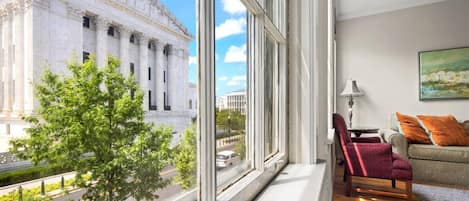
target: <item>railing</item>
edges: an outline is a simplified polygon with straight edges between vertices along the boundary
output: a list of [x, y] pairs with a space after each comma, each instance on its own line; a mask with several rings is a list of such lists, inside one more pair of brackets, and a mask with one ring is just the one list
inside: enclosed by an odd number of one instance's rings
[[150, 105], [149, 108], [149, 110], [154, 111], [158, 110], [157, 109], [157, 106], [155, 105]]
[[171, 106], [164, 106], [164, 110], [166, 111], [170, 111], [171, 110]]

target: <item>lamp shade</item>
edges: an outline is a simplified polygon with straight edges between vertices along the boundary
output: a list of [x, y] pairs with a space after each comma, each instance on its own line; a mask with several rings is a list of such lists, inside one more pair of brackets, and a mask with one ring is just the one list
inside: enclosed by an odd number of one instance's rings
[[361, 96], [364, 94], [359, 90], [356, 80], [347, 80], [344, 90], [342, 91], [340, 95], [343, 96], [350, 96], [354, 97]]

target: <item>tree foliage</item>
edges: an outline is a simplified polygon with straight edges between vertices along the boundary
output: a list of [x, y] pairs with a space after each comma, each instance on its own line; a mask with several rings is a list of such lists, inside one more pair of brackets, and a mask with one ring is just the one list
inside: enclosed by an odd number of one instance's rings
[[227, 109], [225, 110], [221, 110], [216, 113], [216, 125], [223, 128], [233, 130], [244, 130], [245, 128], [245, 124], [246, 118], [240, 111]]
[[196, 172], [197, 174], [196, 164], [197, 160], [196, 155], [196, 134], [194, 126], [190, 126], [192, 127], [185, 130], [182, 138], [180, 143], [177, 148], [174, 157], [174, 163], [178, 174], [175, 178], [175, 181], [184, 189], [188, 189], [194, 186], [196, 182]]
[[[35, 87], [35, 94], [40, 105], [35, 114], [24, 119], [32, 125], [26, 131], [29, 137], [12, 141], [12, 151], [22, 158], [31, 160], [35, 165], [43, 161], [53, 165], [71, 168], [77, 172], [76, 179], [76, 185], [88, 189], [82, 197], [87, 200], [113, 201], [126, 199], [132, 197], [138, 200], [153, 200], [158, 197], [153, 192], [164, 187], [168, 184], [168, 180], [162, 178], [159, 173], [170, 161], [171, 128], [165, 128], [159, 127], [154, 129], [152, 124], [144, 122], [144, 112], [142, 108], [143, 98], [143, 93], [139, 88], [133, 76], [126, 78], [116, 70], [120, 63], [117, 59], [110, 57], [106, 67], [98, 69], [93, 57], [83, 64], [71, 63], [67, 65], [71, 75], [66, 76], [55, 74], [47, 69], [40, 81]], [[87, 182], [82, 177], [86, 174], [91, 174], [91, 181]], [[135, 91], [135, 96], [131, 97], [129, 91]]]

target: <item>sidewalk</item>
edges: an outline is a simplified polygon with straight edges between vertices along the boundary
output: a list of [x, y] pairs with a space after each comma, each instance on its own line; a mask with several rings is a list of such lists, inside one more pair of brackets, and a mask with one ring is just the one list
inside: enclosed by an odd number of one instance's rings
[[75, 172], [68, 172], [70, 173], [65, 173], [48, 177], [38, 179], [12, 185], [0, 187], [0, 195], [3, 195], [9, 193], [9, 192], [18, 190], [18, 187], [21, 185], [23, 189], [33, 188], [36, 187], [40, 187], [43, 180], [46, 185], [48, 184], [57, 183], [61, 182], [61, 177], [63, 176], [65, 180], [74, 178], [75, 176]]

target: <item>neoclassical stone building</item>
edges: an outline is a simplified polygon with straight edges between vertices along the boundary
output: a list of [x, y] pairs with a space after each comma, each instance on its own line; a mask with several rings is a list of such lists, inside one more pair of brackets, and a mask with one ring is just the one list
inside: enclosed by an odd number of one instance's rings
[[189, 125], [190, 119], [188, 76], [188, 53], [189, 43], [193, 37], [183, 25], [157, 0], [0, 0], [0, 65], [1, 69], [0, 74], [1, 81], [0, 92], [0, 135], [18, 135], [26, 125], [20, 120], [21, 115], [30, 114], [39, 105], [33, 96], [33, 90], [32, 83], [38, 82], [46, 65], [53, 71], [66, 74], [66, 62], [72, 58], [83, 61], [91, 54], [95, 54], [98, 67], [103, 67], [106, 62], [107, 55], [111, 55], [120, 59], [122, 64], [119, 69], [125, 76], [133, 72], [141, 87], [146, 93], [144, 100], [147, 120], [159, 124], [171, 124], [176, 132], [180, 132]]

